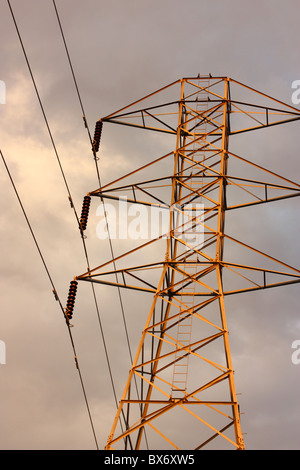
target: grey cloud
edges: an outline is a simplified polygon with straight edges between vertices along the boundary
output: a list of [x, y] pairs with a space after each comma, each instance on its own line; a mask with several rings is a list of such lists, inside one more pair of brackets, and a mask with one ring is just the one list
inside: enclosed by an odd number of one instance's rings
[[[136, 1], [56, 0], [91, 132], [97, 119], [183, 76], [212, 73], [228, 75], [291, 104], [291, 81], [300, 78], [297, 64], [299, 37], [297, 10], [298, 2], [264, 1], [184, 1]], [[1, 449], [89, 449], [95, 447], [65, 324], [3, 167], [1, 173], [1, 338], [7, 345], [7, 365], [1, 366]], [[67, 195], [6, 2], [0, 5], [1, 27], [1, 77], [7, 84], [7, 105], [0, 105], [1, 133], [1, 149], [6, 157], [63, 303], [66, 299], [69, 280], [87, 269], [78, 229]], [[292, 286], [226, 300], [237, 386], [241, 396], [242, 426], [247, 433], [246, 446], [253, 449], [299, 449], [297, 434], [299, 426], [299, 369], [291, 363], [291, 341], [300, 338], [298, 307], [299, 287]], [[12, 4], [77, 210], [81, 210], [82, 196], [98, 187], [98, 183], [87, 134], [51, 2], [14, 0]], [[101, 449], [104, 446], [114, 417], [115, 405], [97, 317], [89, 283], [80, 283], [73, 332]], [[298, 198], [256, 210], [238, 212], [228, 218], [228, 232], [238, 234], [245, 241], [289, 263], [298, 265], [299, 257], [298, 237], [299, 219]], [[164, 140], [108, 125], [103, 129], [103, 149], [100, 153], [101, 178], [107, 182], [149, 160], [172, 150]], [[299, 166], [297, 151], [298, 122], [279, 131], [270, 129], [230, 142], [233, 151], [291, 179], [298, 180]], [[115, 290], [100, 288], [96, 291], [118, 396], [122, 393], [130, 363], [118, 299]], [[129, 334], [134, 354], [144, 323], [143, 296], [123, 294]], [[110, 259], [109, 244], [96, 239], [95, 232], [97, 203], [93, 201], [87, 241], [91, 266], [96, 266]], [[114, 242], [115, 252], [121, 252], [122, 246]], [[145, 301], [145, 312], [151, 298]]]

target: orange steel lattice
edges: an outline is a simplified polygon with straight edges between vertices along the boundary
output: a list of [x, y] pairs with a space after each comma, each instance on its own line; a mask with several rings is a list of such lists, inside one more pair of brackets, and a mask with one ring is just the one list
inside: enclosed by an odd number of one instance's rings
[[[300, 195], [300, 185], [229, 151], [228, 142], [235, 135], [266, 128], [300, 119], [299, 110], [257, 91], [230, 78], [200, 76], [181, 79], [102, 119], [97, 124], [114, 123], [174, 135], [175, 147], [171, 152], [88, 194], [90, 196], [117, 201], [121, 194], [128, 204], [140, 204], [168, 211], [169, 223], [167, 234], [161, 234], [104, 264], [76, 277], [77, 281], [87, 281], [120, 288], [137, 290], [153, 297], [152, 303], [108, 439], [106, 449], [142, 449], [146, 448], [201, 449], [216, 439], [222, 440], [220, 447], [244, 449], [244, 444], [229, 341], [224, 299], [229, 295], [300, 282], [300, 271], [228, 235], [225, 229], [225, 214], [229, 211]], [[160, 243], [165, 243], [165, 256], [156, 261], [131, 265], [127, 262], [134, 253], [143, 261], [143, 251]], [[240, 253], [244, 250], [259, 261], [258, 265], [243, 264]], [[244, 175], [233, 175], [228, 168], [236, 162], [244, 166]], [[237, 259], [229, 260], [224, 254], [224, 246], [234, 247], [230, 252], [233, 257], [238, 252]], [[168, 173], [159, 173], [161, 162]], [[145, 173], [153, 176], [146, 179], [139, 177]], [[115, 263], [120, 261], [122, 266], [118, 270]]]

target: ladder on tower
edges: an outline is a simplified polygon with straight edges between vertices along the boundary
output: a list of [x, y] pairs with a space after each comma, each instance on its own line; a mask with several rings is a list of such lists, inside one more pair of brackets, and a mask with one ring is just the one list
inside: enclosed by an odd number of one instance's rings
[[[182, 274], [182, 282], [188, 283], [181, 295], [181, 311], [178, 319], [176, 339], [176, 349], [174, 361], [171, 391], [171, 398], [182, 398], [187, 392], [189, 362], [192, 333], [193, 312], [195, 304], [195, 289], [196, 285], [195, 280], [187, 281], [186, 275]], [[208, 76], [206, 81], [201, 83], [202, 87], [197, 94], [195, 112], [196, 116], [195, 133], [199, 127], [204, 134], [207, 132], [207, 120], [204, 118], [208, 110], [208, 95], [207, 88], [211, 82]], [[192, 160], [196, 162], [205, 160], [205, 151], [196, 148], [194, 143], [193, 148]], [[191, 276], [195, 275], [197, 271], [196, 267], [184, 262], [183, 267], [184, 272]], [[199, 178], [194, 179], [192, 174], [188, 184], [193, 188], [198, 188], [199, 184]], [[191, 219], [185, 223], [189, 232], [195, 223], [197, 226], [197, 221], [192, 221], [193, 217], [193, 211], [190, 215]], [[203, 186], [203, 177], [201, 181], [201, 186]], [[196, 167], [196, 171], [199, 171], [199, 167]], [[193, 199], [194, 195], [190, 197]]]
[[[181, 303], [184, 303], [184, 307], [181, 307], [181, 311], [178, 319], [176, 339], [176, 350], [174, 362], [171, 393], [172, 398], [180, 398], [186, 393], [187, 389], [189, 358], [189, 348], [191, 343], [192, 331], [193, 310], [194, 306], [193, 295], [195, 288], [194, 282], [192, 282], [191, 286], [185, 288], [185, 293], [188, 294], [189, 301], [183, 300], [184, 294], [181, 295]], [[186, 270], [186, 264], [182, 265]]]

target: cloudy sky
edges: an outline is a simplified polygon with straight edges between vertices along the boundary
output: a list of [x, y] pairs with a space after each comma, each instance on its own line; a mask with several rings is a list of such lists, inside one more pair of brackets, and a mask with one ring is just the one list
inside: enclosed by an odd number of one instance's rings
[[[55, 0], [59, 13], [88, 124], [93, 133], [96, 120], [179, 78], [204, 74], [228, 76], [292, 105], [292, 82], [299, 79], [299, 2], [295, 0], [214, 0], [108, 0]], [[58, 161], [58, 154], [76, 210], [80, 213], [83, 196], [99, 186], [89, 141], [52, 0], [10, 0], [55, 146], [56, 153], [30, 75], [7, 1], [0, 0], [0, 79], [6, 84], [6, 104], [0, 104], [1, 148], [61, 301], [65, 304], [70, 279], [86, 271], [87, 265], [79, 232]], [[96, 445], [65, 322], [8, 176], [5, 166], [1, 163], [0, 182], [1, 283], [0, 288], [1, 307], [0, 338], [6, 344], [6, 365], [0, 365], [1, 449], [95, 449]], [[298, 284], [230, 298], [227, 306], [232, 354], [246, 446], [250, 449], [299, 449], [300, 406], [299, 402], [300, 366], [292, 363], [292, 342], [300, 338], [299, 299], [300, 292]], [[115, 402], [102, 337], [103, 330], [118, 399], [122, 392], [130, 364], [118, 298], [114, 289], [97, 289], [102, 328], [101, 332], [89, 282], [81, 284], [77, 299], [72, 332], [99, 448], [104, 448], [115, 413]], [[299, 268], [299, 200], [295, 198], [270, 207], [263, 206], [242, 216], [238, 237]], [[159, 136], [146, 151], [143, 137], [123, 128], [117, 131], [113, 125], [104, 126], [102, 146], [99, 164], [102, 182], [109, 182], [150, 158], [156, 158], [171, 150], [169, 141]], [[249, 137], [238, 148], [240, 154], [299, 183], [300, 166], [298, 156], [299, 123], [295, 122], [282, 129]], [[96, 237], [96, 204], [91, 207], [91, 221], [86, 239], [91, 267], [109, 260], [109, 245]], [[126, 292], [123, 299], [132, 351], [137, 347], [144, 318], [136, 317], [137, 305]], [[124, 247], [114, 243], [115, 254]]]

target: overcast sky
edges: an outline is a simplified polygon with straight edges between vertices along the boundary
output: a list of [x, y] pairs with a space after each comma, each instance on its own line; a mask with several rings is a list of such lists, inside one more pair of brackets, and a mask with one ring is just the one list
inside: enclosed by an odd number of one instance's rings
[[[299, 59], [299, 2], [295, 0], [184, 0], [55, 0], [57, 6], [89, 126], [93, 134], [96, 120], [179, 78], [204, 74], [228, 76], [292, 105], [292, 81], [300, 80]], [[95, 449], [95, 443], [66, 325], [5, 169], [0, 165], [1, 303], [0, 338], [6, 344], [6, 365], [0, 365], [0, 449]], [[6, 104], [0, 104], [1, 136], [0, 146], [10, 170], [60, 298], [65, 305], [70, 279], [86, 271], [87, 266], [79, 233], [59, 166], [37, 98], [7, 1], [0, 0], [0, 79], [6, 84]], [[230, 298], [227, 305], [235, 379], [242, 413], [242, 429], [247, 449], [299, 449], [300, 406], [299, 402], [300, 366], [292, 363], [292, 342], [300, 338], [299, 299], [300, 292], [298, 284]], [[10, 0], [75, 206], [80, 213], [83, 196], [98, 187], [97, 174], [52, 0]], [[105, 446], [116, 409], [90, 283], [82, 283], [77, 296], [73, 335], [99, 446]], [[232, 223], [240, 238], [299, 268], [299, 200], [296, 198], [248, 212]], [[158, 157], [171, 150], [169, 138], [157, 137], [146, 150], [142, 134], [105, 125], [99, 164], [102, 182], [108, 182], [140, 165], [141, 161]], [[240, 155], [299, 183], [299, 121], [282, 129], [249, 137], [236, 146]], [[117, 295], [113, 288], [99, 288], [97, 292], [103, 326], [118, 398], [122, 392], [130, 365]], [[95, 203], [91, 209], [91, 222], [86, 235], [91, 267], [109, 260], [109, 245], [96, 238], [97, 215]], [[144, 321], [128, 293], [124, 293], [124, 303], [133, 353], [139, 341]], [[114, 244], [117, 254], [124, 246]]]

